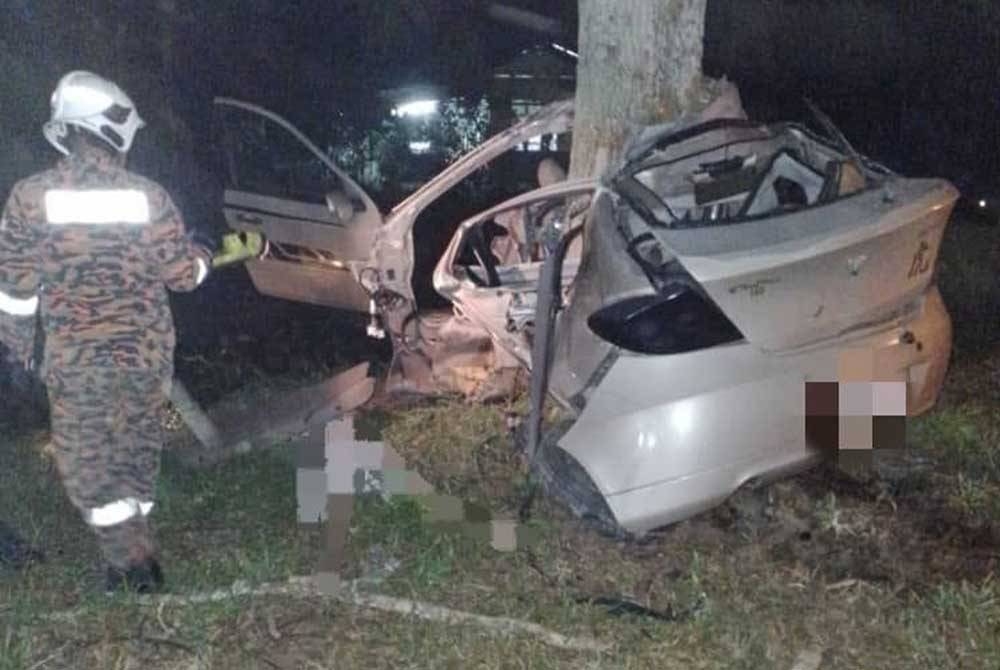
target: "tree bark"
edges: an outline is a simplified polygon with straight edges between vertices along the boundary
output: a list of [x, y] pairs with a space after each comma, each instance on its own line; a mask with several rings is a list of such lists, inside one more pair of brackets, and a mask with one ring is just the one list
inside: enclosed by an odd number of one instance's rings
[[693, 109], [698, 102], [702, 86], [701, 70], [706, 0], [579, 0], [579, 53], [575, 116], [570, 173], [571, 178], [597, 175], [620, 158], [631, 132], [642, 126], [665, 122]]

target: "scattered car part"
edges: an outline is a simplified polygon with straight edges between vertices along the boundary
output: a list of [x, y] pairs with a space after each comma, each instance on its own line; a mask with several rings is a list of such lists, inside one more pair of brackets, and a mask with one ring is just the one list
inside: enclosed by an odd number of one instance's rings
[[171, 403], [203, 448], [213, 452], [224, 448], [226, 439], [220, 432], [216, 424], [193, 397], [181, 380], [175, 377], [171, 382], [169, 398]]
[[374, 393], [375, 379], [368, 375], [369, 363], [362, 363], [318, 383], [282, 394], [255, 395], [240, 391], [224, 399], [214, 406], [203, 411], [181, 385], [175, 382], [171, 398], [178, 410], [201, 444], [194, 459], [201, 465], [207, 465], [237, 454], [295, 439], [328, 422], [359, 407], [368, 401]]

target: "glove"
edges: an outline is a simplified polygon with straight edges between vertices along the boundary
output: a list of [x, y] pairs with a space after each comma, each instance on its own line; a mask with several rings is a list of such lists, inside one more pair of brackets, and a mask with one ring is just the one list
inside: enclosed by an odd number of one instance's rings
[[264, 241], [262, 236], [255, 232], [239, 232], [224, 235], [222, 239], [222, 249], [213, 255], [212, 266], [216, 268], [241, 262], [248, 259], [261, 256], [264, 248]]

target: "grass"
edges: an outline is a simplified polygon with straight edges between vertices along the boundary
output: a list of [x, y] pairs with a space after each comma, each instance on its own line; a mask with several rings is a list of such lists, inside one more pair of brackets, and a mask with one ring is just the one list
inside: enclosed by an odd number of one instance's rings
[[[186, 606], [143, 607], [127, 596], [105, 597], [97, 592], [96, 547], [42, 455], [45, 432], [3, 433], [0, 451], [0, 507], [2, 519], [47, 551], [49, 560], [20, 573], [0, 568], [0, 669], [173, 668], [790, 668], [804, 649], [822, 652], [821, 669], [1000, 668], [1000, 588], [995, 578], [1000, 555], [1000, 384], [1000, 338], [978, 322], [956, 317], [956, 352], [941, 401], [935, 411], [909, 424], [912, 447], [933, 460], [934, 466], [890, 487], [847, 484], [823, 468], [770, 486], [766, 520], [746, 521], [737, 502], [660, 532], [642, 544], [618, 544], [585, 529], [552, 501], [540, 500], [532, 522], [542, 541], [512, 553], [497, 553], [482, 542], [426, 524], [413, 500], [365, 498], [357, 503], [349, 545], [353, 571], [363, 574], [388, 556], [399, 566], [374, 588], [385, 594], [413, 598], [477, 613], [526, 619], [568, 635], [595, 637], [613, 646], [608, 653], [581, 653], [551, 648], [530, 637], [494, 637], [473, 626], [451, 626], [334, 603], [274, 596]], [[165, 458], [154, 520], [173, 590], [183, 593], [225, 587], [235, 581], [264, 582], [312, 572], [322, 552], [322, 530], [297, 526], [293, 455], [278, 451], [245, 455], [210, 469], [193, 471], [169, 456]], [[508, 409], [523, 410], [523, 397], [507, 408], [445, 401], [368, 412], [358, 421], [366, 438], [388, 440], [436, 488], [506, 516], [518, 507], [524, 482], [504, 421]], [[1000, 284], [985, 277], [995, 269], [996, 231], [957, 226], [949, 230], [941, 288], [954, 315], [979, 309], [989, 315], [1000, 302]], [[621, 596], [656, 610], [683, 613], [675, 622], [613, 613], [578, 601], [581, 596]], [[78, 609], [73, 621], [58, 624], [40, 618], [44, 612]]]
[[[861, 579], [845, 586], [822, 556], [828, 546], [804, 557], [780, 554], [780, 526], [746, 539], [734, 533], [713, 533], [710, 519], [682, 523], [647, 546], [618, 546], [577, 527], [554, 508], [543, 508], [545, 541], [530, 551], [499, 555], [479, 543], [427, 527], [412, 500], [360, 500], [353, 526], [352, 549], [359, 558], [374, 545], [401, 561], [401, 568], [379, 587], [385, 593], [417, 598], [481, 613], [530, 619], [567, 634], [592, 635], [616, 644], [605, 656], [558, 651], [530, 639], [491, 638], [472, 628], [443, 626], [335, 605], [270, 598], [185, 607], [169, 606], [159, 618], [122, 597], [107, 601], [85, 594], [86, 552], [68, 554], [21, 575], [8, 575], [1, 581], [4, 607], [0, 620], [1, 668], [27, 668], [60, 649], [76, 666], [50, 661], [50, 667], [130, 667], [123, 659], [153, 667], [519, 667], [730, 668], [791, 667], [798, 653], [814, 646], [825, 651], [823, 668], [938, 668], [993, 667], [1000, 659], [996, 633], [1000, 614], [995, 584], [984, 571], [974, 580], [938, 580], [920, 594], [906, 582], [882, 584]], [[174, 584], [181, 591], [215, 588], [239, 579], [266, 581], [309, 572], [318, 548], [318, 533], [294, 527], [293, 463], [281, 454], [257, 453], [207, 471], [192, 471], [166, 460], [156, 524]], [[38, 436], [14, 441], [3, 465], [22, 468], [0, 495], [5, 509], [12, 509], [14, 491], [48, 494], [48, 503], [23, 510], [17, 521], [39, 529], [61, 528], [88, 547], [85, 533], [59, 496], [53, 475], [37, 457]], [[805, 508], [804, 520], [817, 536], [868, 517], [860, 532], [837, 540], [851, 545], [861, 535], [876, 536], [899, 517], [876, 518], [869, 501], [823, 493], [798, 480], [775, 487], [776, 509]], [[415, 415], [443, 432], [441, 444], [476, 445], [492, 425], [484, 414], [502, 409], [467, 408], [457, 403], [442, 403], [387, 419], [384, 435], [407, 435]], [[694, 615], [674, 623], [610, 614], [574, 601], [585, 594], [624, 595], [657, 609], [698, 607]], [[476, 475], [463, 456], [442, 448], [434, 453], [444, 482], [468, 478], [467, 489], [476, 488]], [[42, 610], [88, 607], [71, 629], [38, 626], [32, 619]], [[49, 530], [38, 536], [48, 547]]]

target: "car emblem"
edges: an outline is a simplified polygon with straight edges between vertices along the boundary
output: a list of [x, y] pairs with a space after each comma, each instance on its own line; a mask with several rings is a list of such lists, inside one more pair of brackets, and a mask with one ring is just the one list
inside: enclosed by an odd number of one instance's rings
[[859, 273], [861, 268], [868, 258], [866, 254], [863, 254], [850, 258], [847, 263], [849, 271], [852, 276], [857, 276]]

